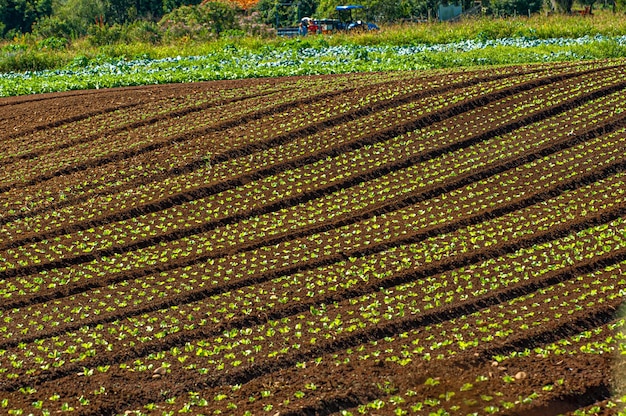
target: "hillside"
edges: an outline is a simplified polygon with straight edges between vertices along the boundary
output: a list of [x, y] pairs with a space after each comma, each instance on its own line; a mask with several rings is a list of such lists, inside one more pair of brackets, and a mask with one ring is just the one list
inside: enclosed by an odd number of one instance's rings
[[366, 414], [479, 414], [536, 415], [616, 413], [626, 392], [623, 361], [625, 322], [620, 310], [626, 291], [626, 60], [613, 60], [446, 71], [386, 72], [147, 86], [2, 98], [0, 106], [0, 411], [10, 414], [217, 414], [291, 415]]

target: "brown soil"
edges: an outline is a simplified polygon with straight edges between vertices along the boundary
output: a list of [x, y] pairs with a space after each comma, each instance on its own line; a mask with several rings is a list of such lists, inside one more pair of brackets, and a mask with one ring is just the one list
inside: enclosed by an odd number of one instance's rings
[[[0, 202], [0, 393], [0, 412], [22, 409], [24, 414], [65, 411], [86, 415], [188, 411], [197, 414], [325, 415], [340, 412], [379, 414], [456, 414], [553, 415], [584, 411], [616, 415], [624, 393], [620, 310], [626, 288], [625, 114], [618, 96], [626, 90], [624, 61], [515, 67], [471, 72], [364, 74], [233, 81], [62, 93], [0, 100], [1, 151]], [[535, 109], [532, 101], [548, 99]]]

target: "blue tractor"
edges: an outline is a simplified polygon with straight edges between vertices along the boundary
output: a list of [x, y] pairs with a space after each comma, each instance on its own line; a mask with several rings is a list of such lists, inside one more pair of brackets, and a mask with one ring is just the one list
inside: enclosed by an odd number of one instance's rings
[[364, 6], [360, 5], [339, 5], [341, 6], [336, 6], [336, 10], [339, 16], [339, 20], [341, 24], [343, 30], [352, 31], [364, 31], [379, 30], [379, 28], [376, 24], [357, 19], [354, 18], [353, 13], [354, 10], [364, 9]]
[[[302, 18], [298, 28], [293, 28], [301, 35], [326, 34], [331, 34], [340, 31], [365, 31], [380, 30], [376, 24], [363, 21], [354, 18], [353, 13], [354, 10], [364, 9], [363, 5], [343, 5], [336, 7], [338, 18], [326, 19], [315, 19], [308, 17]], [[280, 29], [278, 34], [281, 34]]]

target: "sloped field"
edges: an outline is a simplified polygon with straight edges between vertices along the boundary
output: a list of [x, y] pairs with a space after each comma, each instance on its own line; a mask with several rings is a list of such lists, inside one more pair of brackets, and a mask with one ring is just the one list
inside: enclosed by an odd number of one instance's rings
[[248, 414], [261, 415], [394, 414], [503, 414], [536, 415], [617, 413], [626, 390], [624, 326], [621, 309], [626, 290], [626, 61], [516, 67], [458, 72], [383, 73], [142, 87], [2, 99], [0, 110], [0, 413], [12, 414]]

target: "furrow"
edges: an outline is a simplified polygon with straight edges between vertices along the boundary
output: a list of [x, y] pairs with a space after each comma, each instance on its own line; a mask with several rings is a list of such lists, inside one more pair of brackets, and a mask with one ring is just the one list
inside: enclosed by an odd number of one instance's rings
[[[292, 266], [282, 267], [268, 273], [228, 284], [220, 288], [214, 288], [207, 292], [202, 291], [206, 296], [240, 287], [246, 286], [268, 280], [300, 271], [311, 270], [315, 268], [330, 265], [351, 256], [360, 257], [381, 252], [389, 248], [411, 243], [449, 231], [454, 231], [465, 225], [479, 222], [484, 219], [479, 215], [468, 221], [462, 223], [458, 220], [448, 224], [413, 233], [408, 236], [385, 243], [371, 245], [365, 250], [352, 250], [325, 256], [316, 260], [312, 260]], [[21, 307], [54, 299], [77, 294], [92, 289], [127, 280], [140, 278], [140, 277], [205, 262], [210, 259], [210, 255], [203, 255], [195, 258], [176, 263], [133, 271], [123, 272], [113, 278], [92, 280], [86, 283], [80, 282], [34, 295], [23, 297], [19, 300], [9, 301], [0, 306], [4, 310]], [[614, 171], [621, 171], [624, 167], [624, 161], [616, 161], [598, 172], [594, 172], [587, 176], [583, 176], [583, 182], [592, 181], [596, 178], [606, 177]], [[517, 205], [506, 205], [501, 212], [505, 213], [533, 203], [533, 196], [528, 199], [523, 200]], [[562, 189], [558, 187], [551, 191], [556, 194], [577, 186], [575, 182], [567, 182]], [[539, 199], [546, 197], [547, 195], [539, 196]], [[539, 157], [533, 153], [532, 158]], [[493, 175], [483, 175], [488, 177]]]
[[[362, 214], [353, 213], [348, 218], [328, 224], [315, 225], [304, 229], [255, 242], [240, 245], [234, 248], [222, 249], [197, 258], [184, 260], [181, 264], [172, 263], [168, 264], [168, 269], [187, 266], [198, 262], [221, 257], [272, 245], [353, 224], [377, 215], [392, 212], [420, 201], [433, 198], [442, 194], [497, 174], [573, 146], [577, 144], [614, 131], [626, 125], [626, 116], [573, 136], [568, 136], [559, 143], [552, 143], [540, 149], [534, 149], [529, 153], [505, 162], [459, 177], [456, 181], [429, 189], [400, 201], [393, 200], [381, 206]], [[248, 217], [244, 214], [234, 216], [229, 219], [216, 222], [172, 233], [168, 235], [154, 237], [125, 246], [102, 250], [96, 252], [36, 265], [19, 268], [9, 269], [0, 274], [0, 279], [4, 279], [32, 274], [47, 270], [62, 268], [94, 261], [102, 257], [125, 253], [165, 242], [170, 242], [188, 236], [211, 230], [223, 225], [235, 223]], [[285, 201], [261, 208], [265, 212], [270, 212], [284, 207]], [[288, 201], [295, 206], [307, 202], [298, 197], [293, 201]]]
[[[616, 173], [626, 170], [626, 161], [623, 160], [568, 181], [541, 192], [531, 193], [520, 199], [494, 209], [484, 210], [471, 216], [461, 218], [445, 225], [426, 228], [411, 237], [412, 241], [422, 241], [430, 237], [453, 232], [461, 228], [481, 223], [549, 200], [562, 194], [608, 178]], [[84, 327], [89, 327], [124, 319], [182, 304], [186, 304], [245, 287], [265, 283], [276, 277], [272, 273], [260, 276], [252, 277], [210, 289], [201, 289], [161, 301], [152, 302], [148, 305], [119, 312], [101, 315], [97, 318], [59, 326], [54, 329], [24, 337], [16, 337], [10, 341], [0, 342], [0, 349], [14, 347], [20, 343], [31, 342], [37, 339], [53, 337]], [[396, 274], [392, 277], [369, 284], [365, 284], [356, 289], [338, 292], [331, 296], [318, 296], [288, 307], [278, 308], [269, 315], [238, 318], [229, 322], [227, 326], [216, 326], [211, 333], [218, 333], [224, 330], [259, 324], [269, 319], [279, 319], [308, 310], [310, 306], [323, 303], [328, 304], [370, 293], [381, 288], [388, 288], [419, 279], [432, 274], [431, 269], [416, 273]], [[25, 307], [64, 297], [65, 293], [55, 292], [58, 296], [39, 297], [38, 302], [29, 302], [24, 299], [1, 306], [0, 310], [8, 310]], [[389, 243], [378, 247], [373, 247], [366, 253], [355, 253], [357, 258], [378, 254], [390, 248]], [[312, 270], [311, 266], [298, 268], [299, 271]], [[403, 244], [393, 243], [394, 248]]]
[[[375, 104], [367, 108], [358, 109], [294, 131], [286, 135], [279, 136], [264, 143], [254, 143], [220, 153], [212, 157], [212, 163], [221, 163], [234, 158], [246, 156], [261, 150], [287, 143], [301, 136], [320, 132], [326, 129], [375, 112], [399, 106], [421, 98], [425, 98], [478, 83], [508, 78], [512, 74], [506, 73], [487, 76], [458, 83], [452, 83], [446, 86], [430, 90], [422, 91], [389, 101]], [[57, 177], [67, 175], [90, 168], [102, 166], [114, 162], [154, 151], [165, 144], [188, 141], [207, 134], [221, 132], [238, 125], [261, 119], [275, 113], [287, 110], [298, 104], [305, 104], [310, 101], [309, 97], [255, 112], [245, 117], [220, 123], [213, 126], [170, 138], [164, 142], [155, 143], [138, 148], [83, 163], [78, 163], [70, 167], [37, 177], [24, 182], [0, 187], [0, 194], [15, 188], [23, 188], [41, 183]], [[539, 83], [543, 85], [556, 81], [598, 72], [596, 68], [581, 71], [556, 75], [544, 78]], [[204, 162], [193, 162], [181, 167], [175, 168], [173, 174], [178, 175], [192, 171], [204, 165]], [[335, 93], [331, 92], [316, 96], [318, 100], [334, 97]], [[617, 69], [622, 66], [604, 67], [601, 71]], [[538, 70], [530, 70], [528, 74], [536, 73]]]
[[[570, 268], [564, 272], [553, 273], [537, 281], [532, 281], [469, 301], [458, 303], [448, 308], [426, 312], [422, 315], [396, 320], [370, 330], [357, 331], [339, 341], [333, 341], [296, 354], [293, 358], [282, 360], [286, 368], [311, 356], [317, 356], [324, 353], [353, 347], [369, 340], [379, 339], [416, 328], [455, 319], [533, 292], [539, 289], [571, 279], [580, 274], [588, 273], [626, 260], [626, 248], [608, 254], [604, 257], [588, 260]], [[614, 209], [591, 217], [579, 219], [524, 238], [519, 239], [512, 243], [479, 250], [440, 261], [401, 278], [390, 280], [390, 287], [408, 280], [414, 280], [456, 269], [491, 258], [494, 258], [542, 243], [551, 241], [582, 230], [609, 222], [626, 215], [626, 204]], [[0, 388], [6, 391], [13, 391], [27, 384], [40, 383], [58, 379], [80, 371], [84, 367], [92, 367], [115, 364], [184, 344], [196, 339], [205, 338], [214, 331], [209, 329], [175, 334], [167, 338], [143, 344], [121, 353], [108, 354], [104, 352], [95, 358], [66, 366], [30, 379], [6, 384]], [[239, 371], [217, 379], [202, 388], [224, 384], [242, 384], [254, 378], [259, 377], [268, 370], [264, 365], [250, 369], [243, 369], [244, 374], [235, 376]], [[358, 289], [348, 296], [340, 295], [329, 300], [336, 301], [363, 295]], [[503, 353], [500, 346], [495, 346], [483, 355]], [[299, 310], [292, 310], [288, 313], [294, 314], [303, 312]], [[276, 371], [275, 364], [270, 363], [271, 371]], [[378, 286], [374, 285], [366, 290], [377, 290]], [[218, 328], [219, 334], [226, 328]]]
[[[303, 203], [365, 182], [372, 178], [388, 174], [435, 158], [441, 155], [466, 148], [500, 135], [509, 133], [527, 125], [538, 122], [585, 103], [620, 90], [626, 83], [595, 92], [561, 104], [456, 143], [428, 151], [347, 179], [341, 182], [293, 197], [274, 204], [256, 208], [240, 214], [209, 223], [168, 236], [164, 235], [158, 238], [157, 242], [166, 241], [207, 231], [223, 225], [235, 223], [241, 220]], [[35, 242], [135, 217], [149, 214], [194, 200], [206, 197], [227, 190], [231, 190], [244, 184], [278, 174], [290, 169], [296, 169], [329, 157], [335, 157], [343, 153], [356, 150], [364, 146], [383, 142], [401, 134], [393, 131], [364, 137], [360, 142], [348, 144], [344, 147], [335, 148], [317, 155], [307, 157], [281, 164], [230, 180], [190, 191], [169, 196], [165, 199], [138, 206], [96, 219], [86, 221], [52, 231], [39, 233], [35, 236], [9, 241], [1, 250]], [[427, 119], [422, 119], [401, 128], [410, 131], [429, 126], [432, 122]], [[469, 111], [478, 107], [472, 107], [464, 111]], [[10, 222], [8, 218], [0, 223]]]
[[[202, 389], [248, 383], [256, 379], [270, 378], [275, 374], [295, 367], [298, 362], [311, 362], [314, 357], [328, 357], [333, 354], [371, 342], [378, 341], [417, 329], [424, 328], [454, 320], [519, 297], [533, 293], [537, 288], [531, 286], [522, 291], [515, 290], [503, 295], [494, 294], [465, 305], [397, 321], [382, 325], [369, 330], [364, 330], [349, 336], [335, 339], [302, 352], [265, 363], [253, 364], [248, 368], [226, 374], [222, 377], [216, 377], [215, 381], [198, 378], [191, 380], [187, 379], [186, 383], [200, 383]], [[467, 372], [491, 362], [498, 353], [528, 350], [606, 325], [616, 319], [616, 306], [620, 305], [621, 299], [614, 299], [590, 312], [582, 310], [570, 318], [562, 319], [547, 328], [541, 327], [524, 331], [519, 335], [513, 335], [502, 340], [500, 349], [478, 347], [448, 358], [446, 364], [453, 368], [458, 367], [460, 371]], [[614, 258], [604, 263], [607, 259], [595, 265], [589, 264], [576, 269], [575, 272], [586, 273], [626, 259], [623, 251], [619, 260]], [[411, 363], [404, 374], [411, 373], [410, 368], [415, 367], [415, 378], [421, 380], [420, 385], [428, 376], [428, 364], [424, 367], [416, 363]], [[364, 404], [363, 399], [383, 398], [383, 390], [374, 391], [367, 389], [363, 395], [359, 394], [360, 399], [358, 404]], [[178, 391], [176, 387], [171, 393], [176, 395], [189, 390], [188, 386]], [[385, 368], [379, 363], [365, 363], [371, 365]], [[394, 380], [394, 375], [389, 373], [389, 379]], [[316, 403], [312, 408], [319, 408]], [[547, 280], [553, 280], [556, 275]], [[563, 281], [570, 279], [566, 277]]]
[[[40, 176], [21, 183], [14, 183], [0, 187], [0, 193], [4, 193], [14, 189], [24, 188], [45, 182], [60, 176], [69, 175], [73, 173], [104, 165], [154, 151], [162, 146], [176, 142], [184, 142], [203, 135], [227, 130], [238, 125], [246, 123], [254, 120], [258, 120], [278, 112], [287, 110], [298, 103], [298, 101], [283, 104], [254, 112], [251, 114], [232, 120], [221, 122], [194, 132], [175, 136], [163, 142], [157, 142], [132, 150], [119, 152], [111, 155], [94, 160], [82, 163], [78, 163], [66, 168], [58, 170], [49, 174]], [[323, 95], [317, 99], [323, 99], [332, 97], [335, 93], [331, 92]], [[126, 130], [125, 126], [122, 130]], [[142, 124], [147, 125], [152, 123]]]
[[[164, 120], [183, 116], [208, 109], [217, 105], [221, 105], [245, 101], [245, 100], [263, 97], [275, 92], [269, 90], [268, 92], [246, 95], [241, 95], [235, 98], [213, 101], [209, 101], [201, 105], [186, 108], [151, 117], [115, 127], [107, 130], [106, 135], [113, 135], [127, 130], [149, 125]], [[39, 150], [4, 159], [0, 159], [0, 167], [24, 160], [33, 159], [44, 156], [48, 153], [69, 148], [79, 144], [88, 143], [101, 137], [101, 134], [95, 134], [85, 136], [75, 140], [65, 142], [54, 147]], [[38, 126], [28, 131], [13, 135], [8, 139], [13, 139], [25, 135], [79, 121], [95, 116], [122, 109], [138, 106], [140, 104], [134, 103], [119, 107], [114, 107], [95, 112], [82, 114], [71, 118], [55, 121], [43, 126]]]
[[[145, 208], [128, 212], [123, 209], [121, 213], [114, 218], [128, 218], [138, 213], [153, 212], [155, 206], [161, 205], [165, 207], [176, 205], [196, 197], [196, 195], [202, 196], [209, 195], [224, 189], [232, 189], [233, 186], [276, 172], [283, 171], [291, 166], [298, 166], [308, 162], [304, 160], [298, 163], [289, 165], [279, 166], [268, 171], [261, 171], [235, 178], [231, 183], [225, 183], [199, 188], [190, 195], [183, 194], [175, 194], [162, 200], [154, 201]], [[21, 212], [7, 216], [3, 219], [0, 219], [0, 224], [5, 224], [9, 222], [34, 215], [38, 215], [47, 212], [81, 202], [82, 200], [70, 197], [68, 200], [51, 204], [41, 209], [31, 209], [27, 212]], [[201, 162], [197, 161], [182, 167], [170, 169], [164, 173], [160, 173], [156, 176], [142, 179], [140, 183], [146, 183], [155, 180], [161, 180], [165, 177], [178, 175], [193, 171], [204, 165], [205, 161]], [[287, 140], [291, 141], [296, 139], [302, 135], [297, 131], [289, 133], [293, 135]], [[397, 106], [392, 103], [388, 104], [383, 103], [382, 105], [392, 108]], [[332, 124], [341, 124], [345, 120], [337, 119], [337, 123]], [[327, 155], [321, 154], [316, 159], [318, 160]], [[323, 125], [319, 128], [334, 127], [331, 125], [325, 126]], [[115, 190], [122, 190], [128, 188], [124, 186]], [[465, 82], [468, 86], [474, 82]], [[355, 115], [347, 117], [352, 119]], [[592, 73], [592, 71], [586, 71], [586, 73]], [[400, 101], [397, 105], [403, 105]], [[372, 112], [370, 108], [367, 112]], [[85, 200], [87, 196], [81, 199]]]
[[[349, 335], [323, 342], [277, 360], [270, 360], [253, 364], [245, 368], [235, 369], [222, 375], [206, 376], [188, 379], [183, 375], [173, 373], [168, 376], [167, 384], [173, 389], [168, 392], [172, 395], [183, 394], [187, 391], [222, 386], [241, 385], [294, 366], [299, 362], [305, 362], [312, 357], [317, 357], [356, 347], [365, 343], [379, 340], [412, 330], [456, 319], [528, 293], [533, 293], [536, 289], [532, 283], [528, 288], [518, 288], [514, 290], [501, 292], [468, 303], [456, 305], [445, 310], [427, 313], [386, 323], [370, 329], [356, 331]], [[608, 302], [594, 311], [584, 313], [558, 324], [558, 328], [530, 330], [520, 336], [506, 339], [504, 347], [481, 349], [476, 357], [464, 360], [465, 365], [475, 365], [490, 359], [499, 352], [517, 350], [521, 347], [531, 348], [538, 345], [555, 341], [607, 323], [615, 319], [615, 311], [621, 299]], [[138, 397], [126, 394], [131, 387], [125, 387], [133, 384], [129, 378], [120, 389], [115, 401], [109, 401], [108, 407], [97, 409], [106, 413], [116, 413], [131, 405], [137, 406], [161, 400], [160, 393], [152, 390]], [[626, 249], [612, 255], [593, 265], [580, 266], [580, 270], [593, 270], [626, 260]], [[52, 382], [79, 372], [83, 366], [71, 366], [76, 368], [67, 368], [53, 375], [45, 376], [29, 381], [38, 384]], [[22, 387], [25, 383], [16, 383], [2, 387], [3, 391], [12, 392]], [[123, 361], [132, 361], [135, 354], [124, 354]], [[106, 361], [101, 364], [119, 364], [120, 361]], [[138, 356], [148, 355], [148, 351]], [[183, 344], [188, 340], [181, 340]]]

